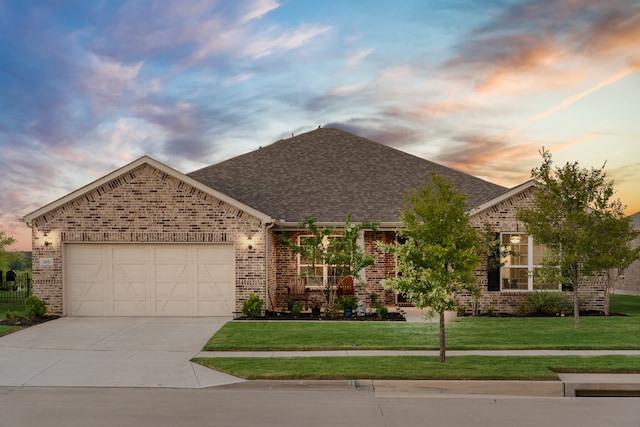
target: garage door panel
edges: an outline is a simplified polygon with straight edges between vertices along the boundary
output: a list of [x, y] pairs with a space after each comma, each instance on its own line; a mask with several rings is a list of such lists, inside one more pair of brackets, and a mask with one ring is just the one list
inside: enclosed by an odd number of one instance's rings
[[146, 282], [140, 282], [137, 283], [133, 282], [113, 282], [113, 294], [114, 298], [123, 298], [128, 297], [134, 299], [142, 300], [146, 299]]
[[120, 316], [143, 316], [148, 315], [147, 304], [146, 300], [124, 299], [126, 300], [114, 300], [110, 312], [113, 312], [113, 315]]
[[104, 315], [103, 304], [103, 300], [76, 300], [72, 302], [71, 313], [72, 311], [73, 315], [80, 316], [89, 316]]
[[199, 300], [198, 303], [198, 310], [201, 316], [218, 316], [214, 313], [226, 312], [233, 313], [235, 306], [229, 302], [231, 301], [213, 301]]
[[229, 270], [228, 265], [210, 264], [200, 264], [198, 267], [198, 273], [199, 277], [203, 280], [210, 280], [222, 282], [230, 282], [233, 272]]
[[72, 315], [175, 316], [202, 316], [231, 315], [235, 308], [235, 277], [234, 273], [235, 257], [232, 245], [141, 244], [66, 244], [65, 249], [65, 283], [68, 302], [67, 312]]
[[188, 300], [182, 299], [180, 300], [165, 299], [161, 300], [156, 300], [156, 315], [161, 316], [184, 316], [186, 312], [188, 312], [190, 308], [190, 304]]
[[101, 282], [97, 283], [78, 282], [74, 282], [72, 296], [78, 299], [84, 299], [101, 300], [104, 298], [103, 291], [103, 287]]
[[212, 299], [211, 297], [224, 297], [229, 298], [233, 295], [231, 291], [225, 283], [198, 283], [198, 295], [201, 297], [210, 297], [208, 299]]
[[185, 298], [189, 296], [190, 288], [191, 287], [189, 283], [178, 283], [174, 282], [172, 283], [156, 283], [155, 288], [155, 294], [157, 299], [160, 299], [164, 297]]
[[125, 281], [132, 281], [145, 282], [147, 274], [145, 270], [146, 267], [144, 263], [136, 264], [131, 263], [129, 264], [114, 264], [112, 270], [114, 280]]

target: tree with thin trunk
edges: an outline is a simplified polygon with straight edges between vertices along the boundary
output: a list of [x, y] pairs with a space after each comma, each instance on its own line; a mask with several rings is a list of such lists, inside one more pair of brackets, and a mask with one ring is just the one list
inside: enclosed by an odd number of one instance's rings
[[568, 163], [561, 167], [553, 166], [551, 153], [543, 148], [540, 153], [544, 161], [541, 166], [533, 169], [531, 174], [536, 183], [534, 191], [534, 207], [517, 209], [517, 218], [524, 223], [526, 232], [536, 241], [547, 248], [540, 267], [536, 271], [536, 278], [549, 283], [561, 283], [572, 288], [573, 298], [574, 328], [580, 329], [579, 308], [579, 285], [584, 278], [600, 274], [609, 274], [610, 269], [623, 269], [640, 256], [640, 248], [632, 249], [631, 242], [638, 234], [623, 212], [624, 207], [618, 199], [612, 200], [614, 193], [613, 182], [607, 182], [603, 168], [597, 169], [580, 168], [578, 162]]
[[7, 260], [8, 254], [5, 250], [5, 246], [9, 246], [15, 243], [15, 239], [13, 237], [9, 236], [4, 232], [0, 230], [0, 266], [4, 264]]
[[440, 362], [446, 363], [446, 346], [444, 318], [444, 311], [457, 307], [456, 294], [476, 284], [475, 270], [481, 262], [482, 240], [478, 232], [470, 226], [465, 208], [466, 196], [456, 191], [448, 181], [436, 174], [431, 174], [431, 180], [421, 190], [407, 192], [406, 198], [407, 203], [400, 214], [404, 226], [398, 232], [398, 236], [405, 241], [401, 244], [378, 244], [383, 250], [394, 254], [397, 260], [397, 277], [383, 280], [383, 285], [405, 295], [418, 308], [431, 307], [431, 313], [439, 313]]

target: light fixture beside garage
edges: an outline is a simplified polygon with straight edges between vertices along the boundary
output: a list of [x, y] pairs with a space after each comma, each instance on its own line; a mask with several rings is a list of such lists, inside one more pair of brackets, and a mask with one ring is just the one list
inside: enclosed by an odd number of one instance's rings
[[45, 246], [47, 246], [51, 245], [51, 240], [50, 242], [49, 237], [47, 233], [45, 232], [42, 237], [43, 242]]
[[251, 237], [248, 237], [247, 241], [248, 249], [251, 250], [253, 249], [253, 241]]

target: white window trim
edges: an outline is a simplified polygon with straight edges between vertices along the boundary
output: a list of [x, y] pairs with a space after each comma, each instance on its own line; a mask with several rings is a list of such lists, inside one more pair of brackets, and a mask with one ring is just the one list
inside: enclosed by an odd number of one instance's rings
[[500, 241], [502, 245], [502, 235], [520, 235], [521, 238], [526, 236], [528, 248], [527, 253], [527, 265], [510, 265], [506, 268], [527, 268], [527, 289], [507, 289], [503, 288], [504, 282], [502, 274], [504, 266], [500, 267], [500, 287], [501, 291], [516, 292], [552, 291], [558, 291], [562, 289], [561, 284], [559, 284], [557, 289], [533, 289], [534, 281], [534, 269], [540, 265], [538, 264], [534, 265], [534, 244], [533, 237], [520, 232], [509, 232], [505, 231], [500, 233]]
[[[332, 265], [321, 263], [323, 264], [316, 264], [316, 267], [322, 267], [322, 285], [317, 285], [307, 284], [307, 287], [311, 289], [317, 288], [318, 289], [325, 288], [328, 283], [329, 273], [329, 269]], [[301, 254], [297, 254], [297, 270], [298, 274], [301, 274], [302, 266], [311, 267], [312, 264], [301, 264]], [[313, 235], [299, 235], [297, 239], [297, 243], [300, 247], [301, 244], [301, 240], [305, 238], [313, 237]], [[331, 235], [326, 237], [330, 239], [338, 237], [342, 237], [339, 235]]]

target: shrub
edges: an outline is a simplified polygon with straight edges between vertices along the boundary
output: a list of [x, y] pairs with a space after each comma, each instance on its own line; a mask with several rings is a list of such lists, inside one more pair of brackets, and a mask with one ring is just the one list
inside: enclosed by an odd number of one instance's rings
[[530, 308], [531, 314], [538, 315], [554, 315], [570, 308], [571, 304], [566, 295], [560, 292], [551, 292], [538, 291], [527, 294], [527, 301]]
[[24, 303], [25, 309], [25, 317], [30, 320], [37, 318], [43, 317], [46, 313], [46, 303], [36, 296], [32, 295], [26, 298]]
[[516, 315], [522, 317], [527, 315], [528, 311], [527, 302], [525, 298], [519, 298], [516, 304]]
[[14, 325], [15, 325], [19, 324], [20, 320], [20, 315], [18, 311], [8, 310], [6, 313], [6, 318]]
[[388, 313], [388, 308], [381, 304], [378, 304], [376, 308], [376, 314], [379, 319], [381, 319], [385, 317]]
[[264, 300], [263, 300], [258, 296], [253, 293], [251, 293], [248, 299], [243, 302], [242, 311], [243, 315], [249, 317], [260, 317], [262, 314], [262, 308], [264, 304]]
[[298, 301], [293, 304], [290, 309], [291, 314], [295, 317], [299, 316], [302, 310], [302, 306], [303, 306], [302, 302]]

